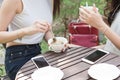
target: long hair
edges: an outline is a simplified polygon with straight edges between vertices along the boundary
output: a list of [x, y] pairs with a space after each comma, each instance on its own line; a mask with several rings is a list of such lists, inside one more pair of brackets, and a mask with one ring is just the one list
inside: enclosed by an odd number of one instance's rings
[[120, 0], [106, 0], [107, 2], [107, 6], [105, 8], [104, 12], [105, 14], [108, 18], [108, 23], [111, 25], [113, 21], [114, 20], [117, 13], [120, 9]]
[[62, 0], [54, 0], [54, 5], [53, 10], [53, 14], [55, 17], [57, 13], [58, 15], [60, 12], [60, 4]]

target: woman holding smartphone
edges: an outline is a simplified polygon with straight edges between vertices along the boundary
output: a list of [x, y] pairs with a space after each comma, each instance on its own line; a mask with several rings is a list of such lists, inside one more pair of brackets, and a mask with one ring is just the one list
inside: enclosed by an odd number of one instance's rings
[[[62, 0], [3, 0], [0, 11], [0, 43], [6, 43], [6, 50], [5, 63], [5, 67], [7, 75], [9, 76], [11, 80], [15, 80], [16, 73], [18, 72], [18, 71], [22, 66], [24, 64], [33, 57], [39, 54], [41, 54], [41, 49], [39, 45], [44, 37], [46, 41], [47, 40], [53, 37], [53, 34], [51, 26], [53, 17], [54, 14], [54, 17], [56, 13], [60, 11], [60, 1]], [[8, 32], [7, 30], [8, 28]]]
[[107, 42], [104, 47], [104, 50], [106, 50], [110, 52], [115, 53], [119, 55], [120, 55], [120, 0], [107, 0], [107, 4], [108, 4], [106, 9], [104, 10], [107, 12], [109, 11], [107, 18], [108, 16], [108, 24], [107, 24], [103, 21], [102, 17], [96, 9], [96, 7], [93, 8], [94, 12], [93, 11], [91, 12], [83, 7], [80, 7], [84, 10], [81, 12], [80, 13], [80, 19], [85, 22], [93, 26], [105, 34], [105, 35], [108, 39]]

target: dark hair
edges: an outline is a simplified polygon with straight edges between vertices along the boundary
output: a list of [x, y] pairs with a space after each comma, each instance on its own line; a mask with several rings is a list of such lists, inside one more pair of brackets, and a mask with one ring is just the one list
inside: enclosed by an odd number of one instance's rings
[[106, 6], [104, 11], [106, 16], [108, 17], [108, 23], [111, 25], [113, 21], [114, 20], [117, 13], [120, 9], [120, 0], [106, 0], [107, 2], [107, 6]]
[[59, 15], [60, 11], [60, 4], [62, 0], [54, 0], [54, 4], [53, 11], [53, 15], [56, 16], [57, 12]]

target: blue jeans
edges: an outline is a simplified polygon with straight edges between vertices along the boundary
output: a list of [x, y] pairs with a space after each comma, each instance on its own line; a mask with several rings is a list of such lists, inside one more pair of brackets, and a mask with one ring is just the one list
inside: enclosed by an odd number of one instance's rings
[[33, 57], [39, 54], [41, 54], [41, 46], [40, 48], [39, 44], [35, 44], [31, 45], [23, 45], [11, 46], [7, 48], [6, 48], [5, 63], [5, 67], [7, 75], [9, 76], [11, 80], [15, 80], [15, 77], [19, 69], [28, 61]]

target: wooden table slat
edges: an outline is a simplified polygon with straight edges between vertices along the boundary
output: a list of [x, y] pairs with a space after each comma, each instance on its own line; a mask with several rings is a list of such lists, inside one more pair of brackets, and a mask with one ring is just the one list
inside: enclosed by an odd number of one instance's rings
[[[57, 58], [62, 58], [63, 55], [66, 56], [73, 55], [71, 54], [76, 53], [80, 51], [87, 50], [88, 50], [88, 51], [92, 49], [80, 48], [81, 49], [77, 48], [77, 50], [75, 47], [74, 49], [70, 49], [64, 53], [65, 52], [61, 53], [54, 53], [51, 55], [46, 57], [45, 55], [47, 54], [44, 54], [45, 58], [51, 62], [55, 60], [57, 56]], [[64, 55], [65, 53], [66, 55]], [[67, 53], [68, 54], [66, 54], [66, 53]]]
[[[59, 63], [62, 62], [66, 62], [68, 60], [70, 62], [72, 62], [74, 58], [74, 60], [76, 60], [80, 58], [82, 58], [87, 55], [83, 53], [87, 53], [89, 51], [87, 50], [88, 51], [85, 50], [83, 51], [79, 51], [70, 55], [65, 54], [61, 55], [63, 57], [57, 58], [59, 57], [54, 58], [56, 59], [51, 61], [52, 60], [48, 60], [48, 62], [54, 65], [55, 64], [59, 62]], [[89, 50], [90, 54], [91, 53], [95, 50]], [[72, 60], [71, 61], [71, 59], [72, 59]]]

